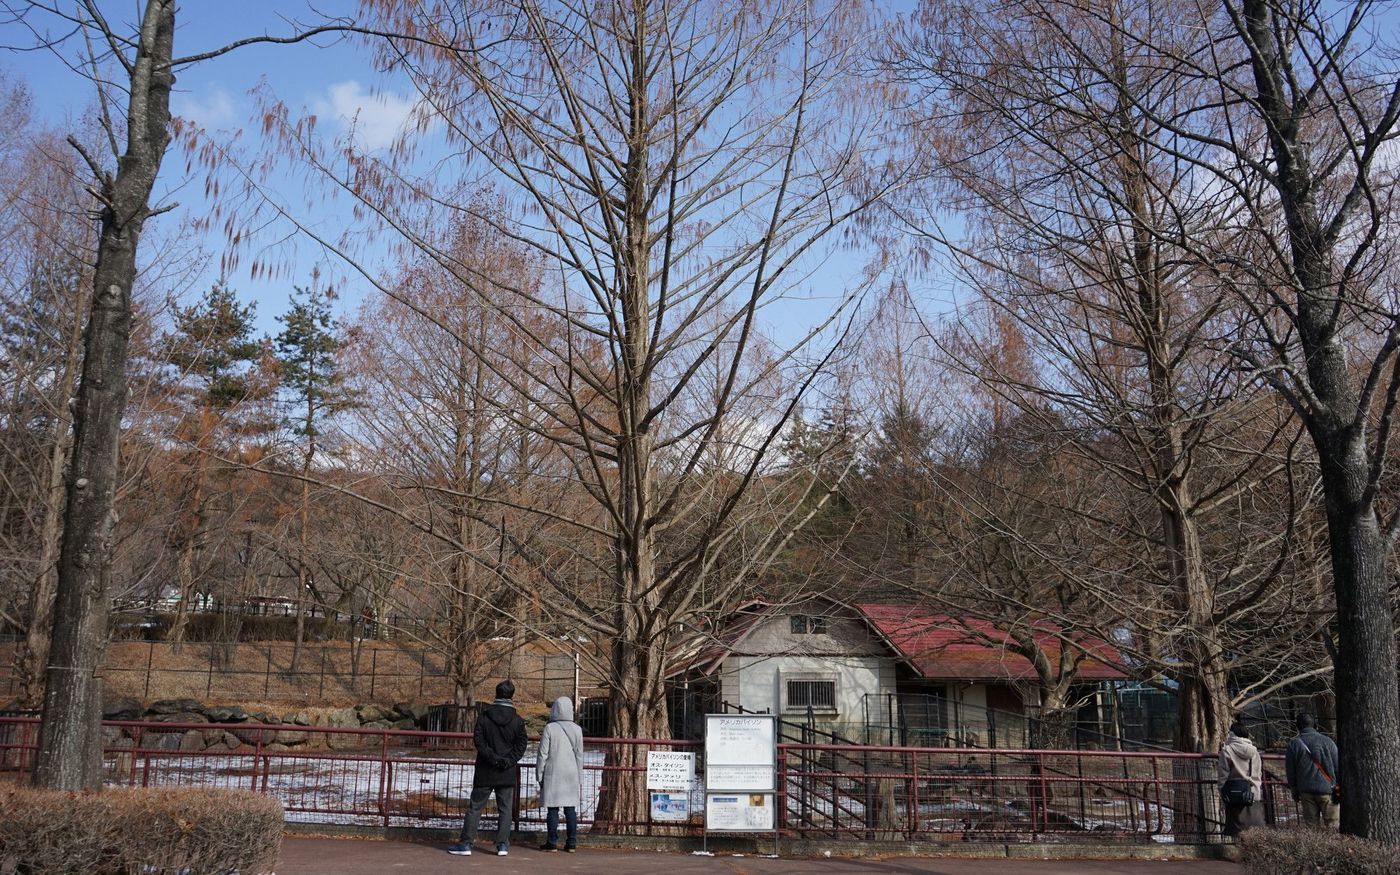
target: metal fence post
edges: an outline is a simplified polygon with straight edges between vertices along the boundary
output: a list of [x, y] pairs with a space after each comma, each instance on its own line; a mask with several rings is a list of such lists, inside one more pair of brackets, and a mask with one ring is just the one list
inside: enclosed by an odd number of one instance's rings
[[144, 686], [143, 699], [148, 699], [150, 694], [150, 687], [153, 657], [153, 653], [155, 642], [148, 642], [148, 657], [146, 667], [145, 681]]

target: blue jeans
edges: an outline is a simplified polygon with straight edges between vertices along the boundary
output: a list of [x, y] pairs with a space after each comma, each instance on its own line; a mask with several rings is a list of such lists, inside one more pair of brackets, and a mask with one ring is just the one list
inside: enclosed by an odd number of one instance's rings
[[[563, 806], [566, 822], [566, 847], [577, 847], [577, 810], [575, 806]], [[547, 844], [556, 845], [557, 841], [560, 807], [547, 807]]]

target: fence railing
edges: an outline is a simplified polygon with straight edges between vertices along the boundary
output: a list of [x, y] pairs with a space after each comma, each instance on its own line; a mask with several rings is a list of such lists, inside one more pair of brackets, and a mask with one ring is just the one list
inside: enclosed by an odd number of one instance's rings
[[[1216, 792], [1215, 757], [1179, 753], [915, 748], [822, 744], [779, 745], [779, 827], [785, 835], [839, 839], [1007, 841], [1056, 840], [1210, 842], [1220, 837], [1222, 817]], [[470, 734], [245, 724], [190, 724], [115, 721], [104, 723], [106, 782], [124, 786], [206, 786], [244, 788], [277, 796], [291, 821], [392, 826], [459, 827], [470, 792], [473, 764]], [[602, 801], [619, 787], [618, 774], [644, 772], [646, 750], [688, 750], [704, 757], [700, 743], [668, 740], [590, 738], [585, 741], [585, 780], [580, 816], [585, 828], [674, 835], [700, 833], [704, 794], [694, 787], [688, 824], [651, 824], [640, 818], [607, 819]], [[22, 777], [33, 767], [38, 718], [0, 718], [0, 768]], [[1268, 823], [1286, 824], [1298, 815], [1280, 782], [1282, 761], [1269, 757], [1262, 801]], [[542, 824], [532, 746], [521, 765], [516, 829]], [[641, 756], [622, 756], [630, 748]]]
[[[108, 646], [108, 660], [103, 669], [109, 691], [142, 699], [185, 697], [242, 701], [278, 701], [310, 695], [320, 702], [328, 697], [361, 701], [448, 701], [454, 696], [451, 676], [443, 654], [425, 648], [356, 646], [344, 643], [305, 643], [297, 672], [292, 672], [290, 642], [258, 642], [228, 643], [186, 642], [181, 647], [194, 657], [172, 665], [173, 644], [162, 641], [115, 641]], [[595, 691], [596, 681], [577, 676], [574, 658], [566, 654], [545, 654], [535, 657], [529, 667], [513, 670], [510, 675], [522, 693], [547, 702], [558, 696]], [[20, 685], [9, 659], [0, 658], [0, 698], [16, 696]], [[118, 649], [123, 652], [121, 661], [115, 658]]]

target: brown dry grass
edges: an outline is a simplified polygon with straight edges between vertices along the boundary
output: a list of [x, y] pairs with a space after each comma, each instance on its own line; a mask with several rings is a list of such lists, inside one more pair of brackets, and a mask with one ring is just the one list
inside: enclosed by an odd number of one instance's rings
[[[223, 644], [186, 643], [178, 654], [165, 642], [111, 642], [103, 671], [107, 698], [130, 697], [144, 701], [189, 697], [207, 704], [235, 704], [251, 710], [277, 712], [313, 706], [342, 707], [363, 703], [444, 702], [452, 700], [452, 685], [444, 675], [441, 657], [393, 641], [364, 641], [356, 664], [346, 642], [307, 643], [303, 649], [300, 673], [290, 675], [292, 642], [255, 642], [238, 644], [227, 663]], [[573, 679], [553, 665], [550, 677], [544, 677], [544, 658], [537, 648], [525, 648], [510, 658], [502, 653], [487, 657], [485, 680], [476, 691], [478, 699], [491, 699], [495, 682], [508, 672], [515, 679], [522, 711], [534, 711], [556, 695], [571, 694]], [[0, 703], [15, 693], [12, 671], [15, 643], [0, 643]], [[583, 677], [585, 688], [597, 683]]]

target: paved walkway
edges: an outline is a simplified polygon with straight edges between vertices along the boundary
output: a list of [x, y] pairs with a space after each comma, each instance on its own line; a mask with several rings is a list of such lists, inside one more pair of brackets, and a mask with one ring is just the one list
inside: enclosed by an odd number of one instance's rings
[[612, 875], [804, 875], [809, 872], [836, 875], [1065, 875], [1238, 875], [1240, 870], [1234, 864], [1209, 861], [1064, 861], [974, 860], [896, 857], [885, 859], [769, 859], [753, 856], [718, 855], [709, 857], [667, 852], [623, 851], [581, 848], [577, 854], [544, 854], [531, 845], [513, 846], [508, 858], [495, 857], [483, 844], [471, 858], [445, 854], [446, 845], [387, 841], [286, 837], [277, 871], [278, 875], [318, 875], [323, 872], [344, 875], [383, 875], [399, 871], [416, 875], [459, 875], [484, 870], [501, 875], [524, 875], [528, 873], [601, 873]]

